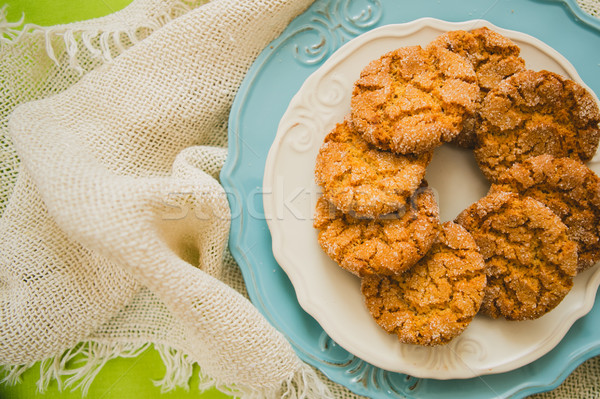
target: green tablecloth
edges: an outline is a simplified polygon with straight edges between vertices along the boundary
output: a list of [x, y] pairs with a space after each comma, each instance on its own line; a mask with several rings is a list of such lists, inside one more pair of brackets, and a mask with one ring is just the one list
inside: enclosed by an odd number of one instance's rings
[[[165, 375], [165, 367], [157, 351], [149, 349], [135, 358], [119, 358], [108, 362], [95, 379], [90, 388], [87, 397], [91, 399], [115, 399], [190, 398], [213, 399], [230, 397], [215, 390], [200, 392], [197, 388], [199, 381], [197, 368], [191, 381], [189, 390], [178, 389], [161, 395], [160, 388], [154, 387], [153, 380], [159, 380]], [[132, 0], [7, 0], [7, 20], [11, 22], [18, 21], [23, 14], [25, 22], [46, 26], [69, 23], [103, 16], [119, 10], [126, 6]], [[39, 363], [23, 374], [23, 382], [14, 386], [0, 385], [0, 399], [40, 398], [44, 399], [58, 397], [66, 399], [82, 399], [81, 389], [73, 390], [59, 391], [57, 383], [52, 383], [44, 393], [39, 393], [36, 384], [39, 378]]]

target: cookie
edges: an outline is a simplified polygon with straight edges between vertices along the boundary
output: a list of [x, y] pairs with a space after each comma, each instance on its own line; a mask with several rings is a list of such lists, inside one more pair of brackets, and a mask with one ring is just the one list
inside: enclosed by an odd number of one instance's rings
[[385, 331], [398, 335], [399, 340], [404, 343], [431, 346], [445, 344], [463, 332], [478, 312], [483, 299], [486, 280], [484, 261], [472, 236], [461, 226], [452, 222], [447, 222], [442, 225], [440, 233], [429, 252], [410, 269], [401, 274], [392, 276], [366, 276], [361, 281], [361, 289], [368, 309], [375, 320]]
[[492, 185], [490, 191], [509, 191], [532, 197], [543, 203], [559, 216], [568, 228], [568, 236], [578, 244], [578, 272], [582, 271], [593, 265], [600, 260], [600, 179], [594, 172], [581, 162], [567, 158], [556, 158], [546, 154], [527, 159], [521, 163], [515, 164], [509, 169], [500, 175], [496, 183]]
[[[525, 62], [520, 56], [520, 49], [518, 45], [504, 36], [485, 27], [469, 31], [461, 30], [450, 31], [442, 34], [431, 42], [427, 47], [440, 47], [458, 54], [467, 59], [472, 65], [477, 76], [477, 81], [480, 89], [479, 102], [481, 102], [487, 93], [496, 86], [505, 78], [526, 69]], [[463, 130], [452, 142], [466, 148], [474, 148], [476, 137], [475, 129], [478, 122], [477, 113], [464, 122]]]
[[467, 229], [473, 236], [486, 262], [487, 285], [483, 302], [480, 311], [494, 318], [503, 317], [509, 320], [537, 319], [557, 306], [567, 294], [573, 286], [573, 277], [577, 272], [577, 245], [568, 236], [566, 225], [547, 207], [537, 200], [514, 193], [501, 191], [489, 194], [465, 209], [455, 220]]
[[493, 182], [514, 163], [523, 161], [527, 158], [547, 153], [558, 158], [567, 157], [583, 162], [590, 160], [596, 152], [600, 138], [600, 111], [594, 97], [582, 86], [571, 80], [549, 71], [532, 71], [528, 70], [515, 74], [504, 80], [487, 94], [480, 108], [481, 123], [477, 128], [477, 143], [474, 151], [476, 159], [484, 175]]
[[351, 113], [352, 123], [367, 141], [382, 149], [404, 154], [429, 152], [442, 143], [451, 141], [461, 130], [465, 117], [474, 113], [479, 91], [476, 76], [472, 66], [466, 59], [445, 49], [438, 48], [424, 49], [419, 46], [408, 46], [389, 52], [368, 64], [361, 72], [359, 79], [355, 83], [351, 98]]
[[374, 218], [389, 213], [398, 211], [421, 184], [433, 152], [403, 155], [381, 150], [365, 141], [347, 120], [338, 124], [325, 138], [316, 159], [315, 174], [316, 181], [323, 189], [323, 196], [344, 213], [348, 213], [356, 217]]
[[318, 242], [326, 254], [343, 268], [358, 276], [373, 274], [393, 274], [402, 272], [410, 267], [426, 254], [438, 234], [439, 220], [439, 210], [431, 188], [423, 187], [416, 190], [414, 195], [405, 204], [403, 210], [378, 219], [360, 219], [341, 212], [323, 197], [319, 198], [316, 207], [314, 225], [318, 230]]

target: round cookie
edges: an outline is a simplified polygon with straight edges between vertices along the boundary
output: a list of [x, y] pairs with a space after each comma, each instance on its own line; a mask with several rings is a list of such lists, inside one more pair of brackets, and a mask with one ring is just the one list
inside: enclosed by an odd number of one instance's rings
[[421, 184], [433, 152], [403, 155], [381, 150], [366, 142], [347, 120], [338, 124], [325, 138], [316, 159], [315, 174], [316, 181], [323, 189], [323, 196], [344, 213], [348, 213], [356, 217], [374, 218], [392, 212], [398, 211]]
[[358, 276], [373, 274], [393, 274], [402, 272], [410, 267], [426, 254], [438, 234], [439, 220], [439, 209], [431, 189], [423, 187], [416, 190], [414, 196], [407, 201], [403, 210], [379, 219], [360, 219], [341, 212], [321, 196], [317, 202], [314, 223], [314, 227], [318, 229], [318, 242], [326, 254], [343, 268]]
[[440, 234], [428, 253], [410, 269], [401, 274], [392, 276], [367, 276], [361, 280], [361, 289], [368, 309], [375, 320], [385, 331], [398, 335], [399, 340], [404, 343], [432, 346], [447, 343], [455, 337], [462, 333], [478, 312], [483, 299], [486, 282], [484, 261], [472, 236], [461, 226], [452, 222], [447, 222], [442, 225]]
[[[440, 35], [430, 43], [428, 47], [440, 47], [451, 51], [460, 55], [468, 60], [474, 68], [480, 90], [479, 101], [480, 103], [487, 93], [497, 85], [505, 78], [525, 69], [525, 61], [519, 56], [520, 52], [519, 46], [504, 36], [485, 27], [472, 30], [471, 31], [457, 30], [447, 32]], [[475, 130], [478, 123], [477, 113], [464, 121], [463, 131], [451, 142], [466, 148], [474, 148], [476, 137]]]
[[572, 288], [573, 278], [577, 272], [577, 244], [569, 239], [566, 226], [550, 209], [535, 199], [508, 192], [496, 192], [487, 195], [470, 206], [457, 217], [456, 221], [467, 229], [473, 236], [486, 262], [487, 286], [481, 312], [494, 318], [503, 317], [509, 320], [537, 319], [557, 306]]
[[584, 87], [569, 79], [548, 71], [527, 71], [517, 73], [506, 79], [488, 93], [480, 108], [481, 123], [477, 128], [477, 143], [474, 153], [482, 172], [492, 182], [515, 162], [520, 162], [530, 157], [546, 153], [558, 157], [567, 157], [585, 162], [594, 157], [600, 138], [600, 111], [594, 98]]
[[578, 244], [578, 272], [582, 271], [593, 265], [600, 260], [600, 179], [594, 172], [581, 162], [567, 158], [556, 158], [546, 154], [527, 159], [521, 163], [514, 164], [511, 168], [501, 174], [496, 183], [492, 185], [490, 191], [509, 191], [532, 197], [543, 203], [559, 216], [568, 228], [568, 236]]
[[354, 125], [367, 141], [382, 149], [404, 154], [429, 152], [444, 142], [449, 142], [461, 131], [465, 117], [474, 113], [479, 91], [475, 73], [470, 63], [462, 57], [445, 49], [438, 48], [424, 49], [420, 45], [400, 48], [387, 53], [370, 63], [362, 70], [359, 78], [355, 83], [351, 99], [351, 117]]

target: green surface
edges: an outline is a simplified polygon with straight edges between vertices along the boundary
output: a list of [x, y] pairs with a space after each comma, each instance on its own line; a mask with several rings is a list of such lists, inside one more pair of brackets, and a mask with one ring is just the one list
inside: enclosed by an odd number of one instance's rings
[[18, 21], [23, 15], [26, 23], [32, 23], [43, 26], [49, 26], [73, 22], [105, 16], [121, 9], [125, 7], [132, 0], [25, 0], [5, 0], [3, 3], [8, 5], [7, 10], [7, 20], [10, 22]]
[[[193, 376], [189, 383], [189, 389], [179, 388], [169, 392], [161, 393], [160, 388], [154, 386], [153, 381], [161, 380], [165, 374], [165, 367], [157, 351], [151, 348], [134, 358], [119, 358], [109, 361], [96, 377], [89, 389], [86, 398], [93, 399], [135, 399], [139, 398], [148, 399], [156, 398], [165, 399], [180, 399], [192, 398], [207, 399], [230, 398], [230, 397], [216, 390], [201, 392], [197, 388], [199, 383], [198, 366], [194, 367]], [[0, 385], [0, 399], [44, 399], [60, 397], [62, 399], [82, 399], [82, 389], [67, 389], [59, 390], [57, 382], [53, 381], [44, 393], [39, 393], [36, 385], [40, 375], [40, 368], [38, 363], [22, 375], [22, 382], [12, 386]]]
[[[161, 395], [160, 389], [154, 386], [153, 381], [163, 379], [165, 372], [165, 367], [158, 353], [153, 349], [148, 349], [136, 358], [120, 358], [109, 361], [96, 377], [88, 392], [87, 399], [115, 399], [190, 398], [211, 399], [228, 398], [230, 397], [214, 389], [200, 393], [197, 387], [199, 382], [197, 366], [194, 370], [194, 376], [191, 380], [189, 391], [181, 388]], [[24, 16], [24, 22], [45, 26], [74, 22], [104, 16], [124, 8], [131, 0], [9, 0], [4, 2], [7, 6], [7, 20], [12, 23]], [[36, 398], [45, 399], [58, 397], [66, 399], [82, 399], [81, 389], [59, 391], [57, 383], [53, 382], [43, 394], [36, 391], [40, 368], [37, 364], [22, 375], [22, 382], [14, 386], [0, 385], [0, 399], [27, 399]]]

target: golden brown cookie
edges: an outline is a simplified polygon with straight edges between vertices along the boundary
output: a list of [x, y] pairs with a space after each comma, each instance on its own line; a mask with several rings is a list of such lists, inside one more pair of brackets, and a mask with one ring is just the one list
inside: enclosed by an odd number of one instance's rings
[[351, 100], [351, 115], [353, 124], [366, 140], [380, 148], [403, 154], [428, 152], [441, 144], [452, 140], [461, 130], [465, 117], [474, 113], [479, 91], [474, 70], [470, 63], [462, 57], [445, 49], [438, 48], [424, 49], [419, 46], [410, 46], [392, 51], [373, 61], [362, 70], [359, 78], [355, 83]]
[[[440, 35], [430, 43], [428, 47], [440, 47], [461, 55], [471, 63], [477, 76], [477, 80], [480, 88], [479, 102], [481, 102], [487, 93], [505, 78], [525, 69], [525, 61], [519, 56], [520, 52], [519, 46], [504, 36], [486, 27], [470, 30], [472, 31], [456, 30], [447, 32]], [[478, 122], [477, 113], [465, 121], [463, 130], [452, 142], [466, 148], [473, 148], [476, 140], [475, 128]]]
[[568, 236], [578, 244], [578, 272], [593, 265], [600, 260], [600, 179], [594, 172], [581, 162], [567, 158], [556, 158], [546, 154], [527, 159], [521, 163], [514, 164], [510, 169], [501, 174], [496, 183], [491, 186], [491, 192], [500, 191], [509, 191], [532, 197], [543, 203], [559, 216], [568, 228]]
[[478, 163], [485, 176], [492, 182], [515, 162], [520, 162], [530, 157], [546, 153], [558, 157], [567, 157], [585, 162], [591, 159], [596, 152], [600, 138], [600, 111], [594, 98], [584, 87], [569, 79], [548, 71], [533, 71], [527, 70], [516, 74], [504, 80], [487, 94], [480, 108], [480, 114], [482, 121], [477, 130], [477, 144], [474, 152]]
[[439, 221], [439, 211], [432, 190], [423, 186], [406, 202], [403, 210], [379, 219], [360, 219], [341, 212], [321, 196], [317, 202], [314, 225], [318, 230], [318, 241], [325, 253], [343, 268], [358, 276], [373, 274], [394, 274], [404, 271], [418, 261], [429, 249], [438, 233]]
[[317, 156], [315, 170], [316, 181], [323, 189], [323, 196], [344, 213], [348, 213], [356, 217], [372, 218], [397, 211], [405, 205], [406, 201], [420, 185], [432, 156], [431, 152], [403, 155], [381, 150], [365, 141], [348, 122], [340, 123], [326, 136]]
[[539, 201], [510, 192], [495, 192], [484, 197], [466, 209], [458, 216], [456, 221], [465, 227], [473, 236], [486, 262], [487, 285], [481, 311], [494, 318], [501, 317], [511, 320], [535, 319], [543, 315], [557, 306], [572, 288], [573, 278], [577, 272], [577, 244], [568, 238], [567, 228], [557, 215]]
[[367, 276], [362, 279], [361, 288], [368, 309], [375, 320], [385, 331], [398, 335], [400, 342], [431, 346], [447, 343], [455, 337], [462, 333], [478, 312], [483, 299], [486, 282], [484, 261], [472, 236], [461, 226], [452, 222], [446, 222], [442, 226], [439, 236], [426, 256], [402, 274], [391, 276]]

